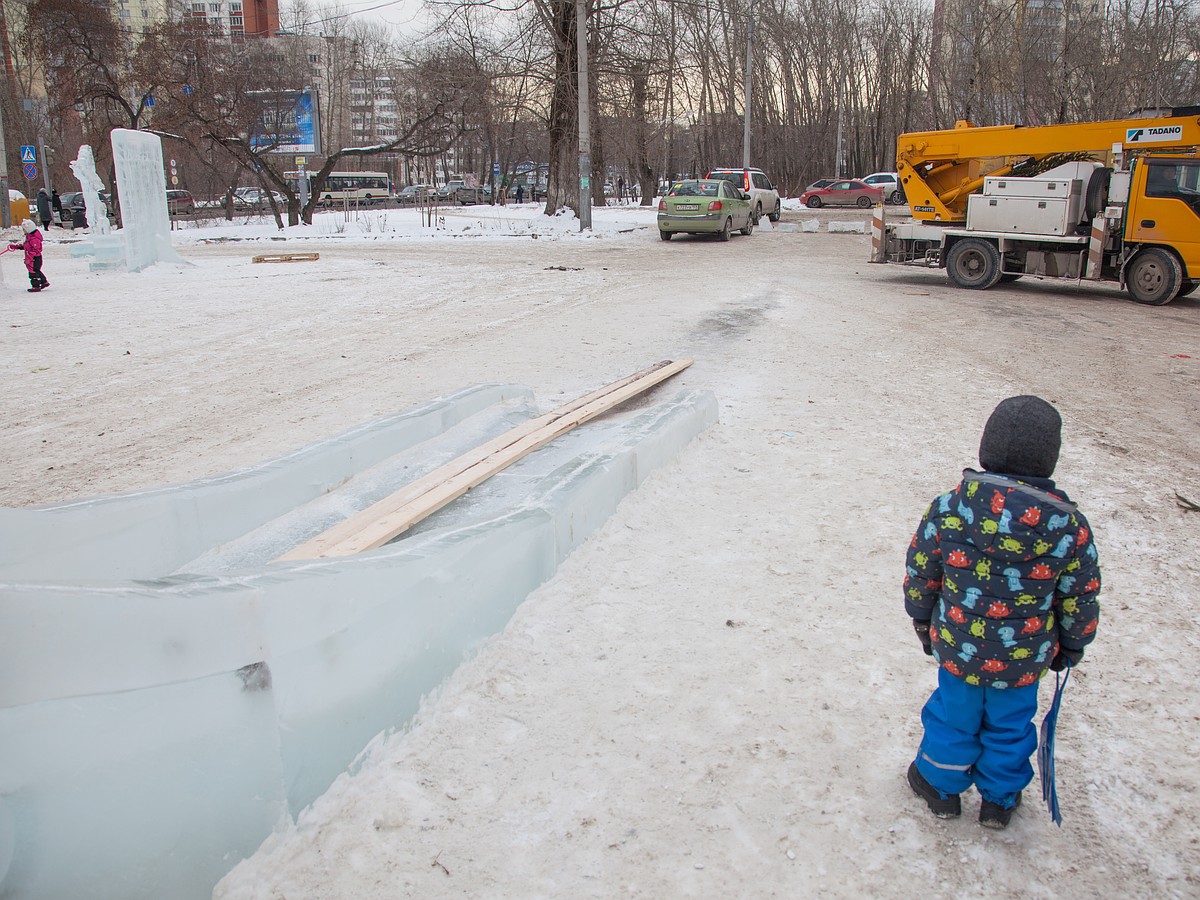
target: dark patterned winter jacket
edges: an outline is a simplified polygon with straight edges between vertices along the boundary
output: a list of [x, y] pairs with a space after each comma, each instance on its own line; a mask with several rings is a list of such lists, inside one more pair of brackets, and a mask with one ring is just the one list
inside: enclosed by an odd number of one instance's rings
[[1044, 674], [1060, 646], [1080, 650], [1094, 639], [1099, 613], [1100, 572], [1097, 552], [1086, 519], [1051, 480], [982, 473], [968, 469], [957, 488], [936, 498], [921, 522], [907, 553], [906, 610], [913, 619], [929, 622], [934, 656], [943, 668], [971, 684], [1003, 688], [1033, 684]]

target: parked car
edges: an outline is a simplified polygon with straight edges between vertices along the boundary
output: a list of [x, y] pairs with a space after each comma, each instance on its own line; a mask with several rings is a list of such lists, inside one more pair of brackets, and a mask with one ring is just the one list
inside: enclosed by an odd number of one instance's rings
[[[85, 200], [83, 192], [67, 192], [60, 195], [60, 202], [62, 209], [60, 224], [64, 227], [73, 228], [84, 228], [88, 226]], [[106, 216], [110, 219], [115, 219], [112, 211], [101, 193], [101, 199]]]
[[233, 200], [235, 207], [260, 209], [268, 207], [270, 203], [268, 196], [273, 197], [277, 206], [285, 206], [285, 200], [283, 195], [275, 191], [269, 192], [257, 187], [241, 187], [234, 191]]
[[750, 235], [756, 223], [754, 200], [751, 195], [729, 180], [720, 179], [678, 181], [658, 204], [657, 222], [661, 239], [668, 242], [675, 233], [716, 234], [719, 240], [728, 241], [734, 229], [740, 230], [743, 235]]
[[170, 189], [166, 191], [168, 209], [169, 215], [184, 214], [191, 214], [195, 212], [196, 204], [194, 199], [188, 190]]
[[398, 203], [403, 204], [428, 203], [437, 199], [438, 191], [434, 185], [416, 184], [404, 187], [398, 193], [396, 197]]
[[468, 186], [464, 180], [451, 180], [438, 189], [438, 199], [443, 202], [457, 203], [463, 205], [479, 203], [482, 198], [482, 192], [478, 187]]
[[859, 180], [869, 185], [881, 187], [885, 190], [885, 201], [892, 204], [903, 204], [906, 200], [902, 185], [896, 172], [879, 172], [867, 176]]
[[800, 199], [807, 206], [814, 209], [826, 206], [856, 206], [866, 209], [882, 201], [884, 194], [884, 188], [870, 185], [858, 180], [840, 180], [826, 187], [805, 191]]
[[779, 221], [781, 210], [780, 196], [775, 186], [760, 169], [725, 168], [711, 170], [706, 177], [710, 179], [720, 179], [728, 181], [750, 194], [755, 223], [765, 212], [772, 223]]

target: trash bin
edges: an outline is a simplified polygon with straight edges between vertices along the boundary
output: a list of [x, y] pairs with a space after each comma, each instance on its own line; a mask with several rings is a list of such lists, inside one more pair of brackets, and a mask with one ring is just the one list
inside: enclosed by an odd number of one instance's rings
[[70, 209], [71, 217], [71, 225], [72, 229], [81, 228], [85, 228], [88, 226], [85, 207], [77, 206]]

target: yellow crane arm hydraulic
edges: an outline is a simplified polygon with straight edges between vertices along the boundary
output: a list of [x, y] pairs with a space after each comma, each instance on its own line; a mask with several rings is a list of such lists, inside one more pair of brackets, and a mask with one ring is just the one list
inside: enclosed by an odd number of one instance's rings
[[1169, 116], [1030, 127], [1012, 126], [974, 127], [970, 122], [959, 121], [954, 129], [899, 135], [897, 147], [897, 170], [915, 219], [950, 223], [965, 222], [968, 196], [981, 190], [985, 176], [1004, 176], [1020, 163], [1063, 154], [1081, 154], [1110, 165], [1115, 144], [1125, 153], [1178, 152], [1200, 148], [1200, 115], [1173, 115]]

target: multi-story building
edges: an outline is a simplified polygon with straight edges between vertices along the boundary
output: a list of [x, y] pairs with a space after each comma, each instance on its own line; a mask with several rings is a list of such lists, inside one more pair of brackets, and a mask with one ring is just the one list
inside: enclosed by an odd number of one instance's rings
[[1044, 124], [1049, 111], [1058, 107], [1064, 75], [1081, 33], [1095, 31], [1104, 14], [1103, 0], [934, 0], [930, 68], [930, 97], [934, 105], [935, 127], [947, 127], [957, 118], [969, 118], [981, 123]]
[[[247, 37], [269, 37], [279, 32], [278, 0], [184, 0], [183, 15], [194, 20], [204, 21], [235, 39]], [[155, 2], [155, 0], [117, 0], [123, 4]]]

